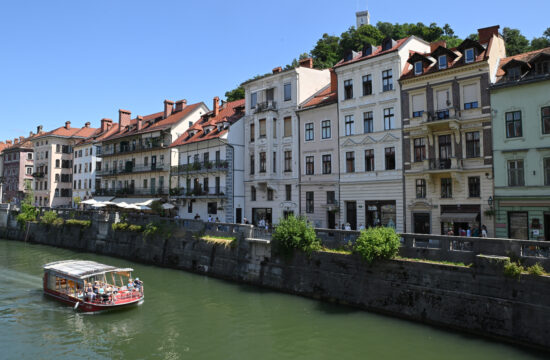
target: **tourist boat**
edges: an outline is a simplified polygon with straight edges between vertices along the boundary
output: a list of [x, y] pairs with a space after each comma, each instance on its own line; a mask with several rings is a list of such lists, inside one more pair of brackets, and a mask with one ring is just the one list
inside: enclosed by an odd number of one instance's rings
[[49, 263], [43, 266], [44, 270], [43, 285], [44, 293], [62, 302], [72, 305], [75, 310], [86, 312], [94, 312], [124, 308], [140, 304], [144, 299], [144, 291], [143, 284], [136, 277], [136, 282], [132, 281], [132, 268], [119, 268], [91, 261], [79, 260], [67, 260]]

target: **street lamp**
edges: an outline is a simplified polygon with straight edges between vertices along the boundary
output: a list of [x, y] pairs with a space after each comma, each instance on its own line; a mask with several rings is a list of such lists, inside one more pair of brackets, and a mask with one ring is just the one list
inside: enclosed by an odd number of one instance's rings
[[493, 204], [493, 198], [491, 195], [488, 199], [488, 204], [491, 208]]

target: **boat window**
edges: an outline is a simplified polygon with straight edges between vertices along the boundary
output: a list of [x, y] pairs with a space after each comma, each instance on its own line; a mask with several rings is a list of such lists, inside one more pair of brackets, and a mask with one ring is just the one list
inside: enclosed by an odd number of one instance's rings
[[53, 290], [57, 289], [56, 288], [56, 276], [54, 274], [50, 273], [48, 275], [48, 289]]

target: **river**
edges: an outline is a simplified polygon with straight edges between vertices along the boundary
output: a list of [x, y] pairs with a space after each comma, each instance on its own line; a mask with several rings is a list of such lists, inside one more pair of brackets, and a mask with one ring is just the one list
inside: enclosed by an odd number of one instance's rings
[[[236, 284], [176, 270], [159, 268], [108, 257], [45, 246], [12, 241], [0, 240], [0, 359], [7, 359], [216, 359], [432, 359], [499, 359], [542, 359], [548, 356], [505, 344], [402, 320], [298, 297]], [[146, 300], [141, 306], [123, 311], [91, 315], [75, 312], [69, 307], [43, 296], [41, 286], [42, 264], [63, 259], [86, 259], [135, 269], [134, 274], [144, 281]]]

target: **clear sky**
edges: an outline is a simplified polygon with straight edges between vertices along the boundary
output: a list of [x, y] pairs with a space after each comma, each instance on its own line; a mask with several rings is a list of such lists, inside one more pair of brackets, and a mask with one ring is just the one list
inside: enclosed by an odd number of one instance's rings
[[[0, 140], [10, 139], [36, 130], [41, 123], [46, 131], [61, 126], [68, 120], [76, 127], [90, 121], [97, 128], [101, 118], [106, 117], [118, 121], [118, 108], [131, 110], [133, 116], [162, 111], [163, 99], [187, 99], [189, 103], [204, 101], [211, 109], [213, 96], [224, 97], [224, 93], [252, 76], [265, 73], [277, 66], [284, 66], [301, 53], [311, 50], [323, 33], [338, 35], [355, 23], [355, 12], [367, 8], [367, 1], [348, 0], [332, 1], [325, 0], [307, 1], [288, 0], [270, 1], [191, 1], [135, 0], [51, 1], [1, 0], [0, 5]], [[372, 1], [368, 2], [372, 24], [379, 21], [450, 24], [458, 36], [464, 37], [480, 28], [497, 24], [517, 28], [529, 39], [540, 36], [549, 25], [550, 0], [528, 0], [523, 9], [514, 1], [463, 0], [450, 2], [397, 0]]]

